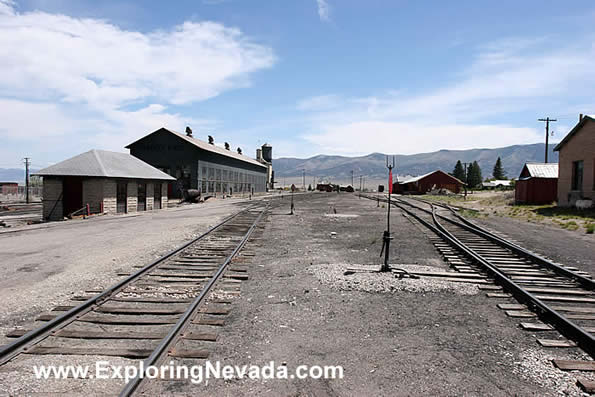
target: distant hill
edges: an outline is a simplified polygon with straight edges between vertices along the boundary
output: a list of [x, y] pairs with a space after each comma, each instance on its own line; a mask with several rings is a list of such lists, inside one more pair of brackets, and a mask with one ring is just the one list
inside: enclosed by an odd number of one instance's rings
[[25, 178], [25, 173], [24, 169], [6, 168], [0, 168], [0, 182], [24, 182]]
[[[501, 157], [503, 167], [509, 178], [517, 177], [526, 162], [544, 162], [545, 144], [530, 144], [528, 145], [517, 145], [493, 149], [441, 150], [436, 152], [407, 155], [395, 155], [397, 175], [409, 175], [416, 176], [439, 169], [451, 173], [458, 159], [464, 162], [478, 162], [482, 170], [483, 178], [490, 177], [497, 158]], [[386, 165], [386, 154], [373, 153], [368, 155], [359, 157], [353, 157], [318, 155], [307, 159], [289, 158], [280, 158], [272, 160], [277, 182], [283, 177], [292, 178], [301, 177], [304, 168], [307, 175], [319, 178], [329, 178], [333, 180], [349, 180], [352, 169], [355, 176], [364, 175], [371, 179], [384, 179], [387, 173]], [[550, 145], [549, 162], [558, 162], [558, 153], [553, 151], [554, 145]]]

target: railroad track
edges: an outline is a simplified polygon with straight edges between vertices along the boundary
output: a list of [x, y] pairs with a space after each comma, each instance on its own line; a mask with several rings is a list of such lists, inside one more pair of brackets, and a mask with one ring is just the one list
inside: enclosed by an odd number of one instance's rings
[[[131, 274], [119, 274], [128, 277], [103, 291], [86, 291], [87, 295], [75, 297], [73, 305], [56, 307], [51, 313], [36, 318], [44, 325], [28, 330], [16, 330], [6, 335], [17, 339], [0, 348], [0, 366], [22, 354], [102, 355], [144, 360], [144, 368], [162, 363], [166, 359], [203, 359], [209, 357], [208, 343], [217, 340], [216, 332], [208, 331], [224, 324], [224, 317], [228, 314], [232, 296], [239, 294], [239, 284], [248, 278], [246, 267], [233, 261], [253, 235], [259, 223], [269, 209], [270, 204], [261, 202], [233, 214], [198, 237]], [[144, 380], [140, 375], [127, 383], [120, 396], [128, 396], [135, 392]]]
[[[431, 240], [453, 268], [452, 277], [468, 277], [472, 279], [492, 280], [499, 286], [480, 284], [479, 289], [488, 290], [488, 296], [496, 298], [515, 298], [519, 303], [502, 303], [497, 306], [509, 316], [522, 319], [521, 328], [540, 334], [537, 340], [542, 345], [548, 347], [579, 347], [595, 359], [595, 283], [589, 274], [574, 268], [560, 265], [527, 250], [504, 237], [487, 230], [463, 218], [448, 206], [439, 206], [423, 201], [399, 198], [390, 200], [397, 207], [436, 234]], [[564, 369], [586, 369], [595, 370], [595, 361], [561, 362], [555, 364]], [[558, 332], [568, 339], [560, 339]]]

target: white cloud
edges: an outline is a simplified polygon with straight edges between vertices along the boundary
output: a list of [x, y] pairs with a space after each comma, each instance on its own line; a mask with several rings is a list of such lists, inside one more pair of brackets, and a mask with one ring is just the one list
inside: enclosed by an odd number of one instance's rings
[[341, 102], [341, 98], [337, 95], [321, 95], [323, 96], [318, 96], [307, 98], [298, 102], [297, 106], [298, 110], [307, 111], [320, 111], [327, 110], [335, 108], [339, 106]]
[[318, 147], [321, 153], [329, 154], [360, 155], [376, 152], [407, 154], [436, 151], [442, 149], [466, 149], [486, 147], [501, 147], [517, 144], [534, 143], [539, 135], [535, 129], [502, 125], [476, 125], [411, 122], [381, 121], [363, 121], [325, 126], [322, 133], [305, 134], [304, 138]]
[[324, 21], [329, 21], [330, 19], [330, 8], [328, 3], [327, 0], [316, 0], [317, 2], [319, 18]]
[[[458, 76], [458, 81], [421, 94], [412, 94], [405, 91], [393, 91], [381, 96], [358, 98], [342, 98], [336, 95], [307, 98], [297, 104], [298, 109], [309, 111], [308, 133], [302, 134], [316, 153], [361, 154], [377, 151], [400, 153], [481, 147], [500, 147], [508, 145], [539, 142], [543, 140], [542, 127], [536, 120], [545, 113], [552, 116], [562, 108], [567, 114], [569, 108], [584, 112], [580, 105], [590, 98], [595, 82], [592, 66], [595, 56], [595, 49], [590, 41], [570, 47], [552, 48], [548, 40], [508, 39], [482, 47], [472, 63]], [[535, 117], [525, 122], [519, 120], [519, 113], [534, 113]], [[558, 140], [567, 132], [558, 131]], [[543, 45], [550, 45], [547, 51], [543, 51]], [[329, 102], [331, 98], [332, 107], [325, 107]]]
[[102, 133], [116, 136], [139, 135], [166, 124], [179, 129], [190, 118], [168, 111], [168, 105], [188, 104], [214, 97], [226, 91], [249, 86], [251, 73], [272, 67], [276, 60], [271, 48], [254, 42], [239, 30], [212, 22], [185, 22], [169, 29], [146, 32], [124, 30], [108, 21], [39, 12], [17, 13], [11, 0], [0, 0], [0, 98], [3, 102], [3, 125], [0, 136], [13, 139], [16, 134], [23, 138], [59, 132], [65, 134], [86, 131], [91, 135], [96, 134], [103, 128]]

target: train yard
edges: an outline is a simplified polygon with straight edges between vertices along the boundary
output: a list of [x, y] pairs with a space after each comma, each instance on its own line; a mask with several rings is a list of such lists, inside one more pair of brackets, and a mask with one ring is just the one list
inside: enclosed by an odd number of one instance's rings
[[[595, 297], [592, 278], [593, 258], [570, 261], [575, 251], [559, 249], [556, 263], [533, 252], [499, 231], [491, 231], [460, 218], [454, 209], [393, 195], [391, 273], [374, 273], [379, 264], [387, 202], [386, 197], [360, 197], [350, 194], [322, 193], [295, 197], [295, 215], [291, 215], [288, 196], [245, 202], [172, 251], [162, 252], [159, 258], [116, 272], [114, 282], [76, 292], [69, 300], [36, 315], [34, 323], [9, 320], [14, 327], [1, 351], [0, 388], [11, 394], [47, 393], [145, 395], [176, 393], [184, 395], [236, 395], [249, 393], [267, 395], [409, 395], [413, 394], [536, 395], [580, 395], [592, 388], [595, 320]], [[34, 378], [31, 366], [46, 363], [90, 363], [103, 358], [120, 365], [144, 360], [146, 365], [167, 362], [190, 364], [216, 360], [233, 364], [265, 364], [271, 361], [293, 369], [298, 365], [340, 365], [345, 370], [343, 379], [255, 380], [248, 379], [214, 380], [197, 384], [177, 379], [133, 379], [127, 384], [121, 379], [62, 379], [44, 383]], [[399, 278], [399, 269], [415, 275], [420, 279]], [[351, 275], [353, 267], [366, 270]]]

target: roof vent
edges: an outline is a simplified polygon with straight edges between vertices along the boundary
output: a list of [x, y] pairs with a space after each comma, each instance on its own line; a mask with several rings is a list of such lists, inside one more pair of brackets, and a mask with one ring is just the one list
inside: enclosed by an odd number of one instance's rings
[[188, 137], [192, 137], [192, 130], [188, 125], [185, 130], [185, 132]]
[[224, 146], [226, 150], [230, 150], [230, 146], [228, 142], [226, 142], [225, 141]]
[[579, 122], [582, 121], [583, 117], [583, 116], [582, 112], [580, 115], [579, 113]]
[[239, 146], [237, 149], [237, 153], [240, 154], [242, 154], [242, 150]]
[[214, 138], [210, 135], [208, 135], [208, 143], [212, 145], [214, 145]]

